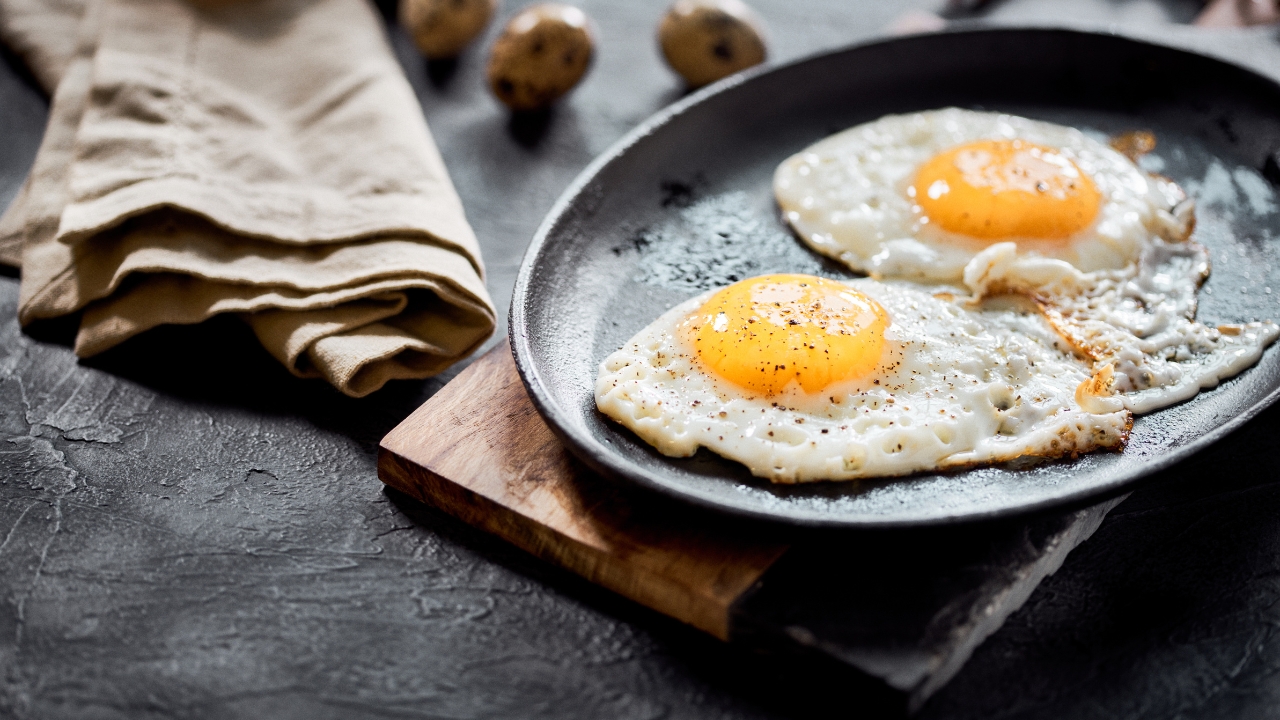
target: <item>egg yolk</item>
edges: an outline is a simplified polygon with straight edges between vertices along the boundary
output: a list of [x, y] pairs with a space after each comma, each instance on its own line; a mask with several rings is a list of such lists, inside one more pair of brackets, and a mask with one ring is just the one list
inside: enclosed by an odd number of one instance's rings
[[919, 169], [913, 187], [908, 191], [930, 222], [947, 231], [979, 239], [994, 241], [1014, 238], [1065, 239], [1088, 227], [1098, 213], [1101, 196], [1093, 182], [1067, 157], [1056, 150], [1019, 140], [988, 140], [970, 143], [953, 148], [932, 158]]
[[881, 361], [887, 317], [885, 310], [871, 298], [839, 282], [807, 275], [779, 274], [744, 280], [717, 291], [690, 319], [698, 358], [716, 375], [743, 388], [769, 395], [780, 393], [794, 379], [806, 393], [815, 393], [836, 382], [862, 377], [874, 371]]

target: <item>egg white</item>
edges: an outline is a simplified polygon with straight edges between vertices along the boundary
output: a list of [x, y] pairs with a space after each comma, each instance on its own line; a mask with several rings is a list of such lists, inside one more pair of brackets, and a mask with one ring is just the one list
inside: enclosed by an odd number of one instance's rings
[[1111, 389], [1131, 412], [1142, 414], [1186, 400], [1254, 365], [1280, 334], [1280, 328], [1273, 321], [1211, 326], [1196, 321], [1197, 291], [1210, 272], [1208, 252], [1200, 243], [1155, 241], [1148, 245], [1138, 263], [1122, 270], [1084, 273], [1062, 261], [1022, 257], [1012, 243], [995, 244], [974, 258], [965, 269], [964, 280], [975, 299], [997, 294], [1018, 293], [1035, 299], [1048, 320], [1082, 356], [1089, 358], [1094, 374], [1108, 366], [1114, 377]]
[[1037, 311], [1019, 305], [972, 310], [910, 284], [861, 279], [847, 282], [882, 305], [890, 317], [882, 365], [872, 376], [838, 384], [810, 396], [793, 383], [780, 395], [767, 396], [737, 387], [706, 370], [678, 326], [712, 294], [707, 292], [669, 310], [602, 362], [595, 387], [598, 409], [668, 456], [690, 456], [701, 446], [746, 465], [754, 475], [782, 483], [902, 475], [920, 471], [999, 462], [1026, 456], [1054, 457], [1123, 446], [1132, 417], [1114, 398], [1089, 390], [1091, 373]]
[[981, 140], [1020, 139], [1059, 150], [1091, 178], [1103, 198], [1094, 224], [1065, 241], [1010, 238], [1024, 254], [1060, 259], [1085, 272], [1123, 268], [1137, 260], [1152, 237], [1185, 238], [1190, 231], [1190, 204], [1176, 184], [1143, 172], [1127, 157], [1076, 129], [1012, 115], [950, 108], [904, 115], [891, 115], [854, 127], [820, 141], [784, 161], [774, 172], [774, 194], [787, 222], [807, 245], [859, 271], [878, 277], [899, 277], [941, 282], [959, 281], [966, 264], [987, 246], [985, 242], [949, 232], [929, 223], [907, 191], [919, 167], [935, 156], [958, 145]]

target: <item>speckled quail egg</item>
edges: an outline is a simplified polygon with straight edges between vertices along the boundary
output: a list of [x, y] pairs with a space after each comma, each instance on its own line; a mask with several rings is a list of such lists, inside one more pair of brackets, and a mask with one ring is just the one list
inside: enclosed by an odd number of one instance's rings
[[664, 16], [658, 30], [659, 43], [664, 57], [673, 70], [681, 76], [690, 87], [700, 87], [765, 61], [767, 52], [761, 23], [755, 13], [740, 0], [676, 0]]
[[588, 70], [594, 51], [594, 39], [588, 18], [580, 9], [567, 5], [549, 3], [534, 6], [524, 10], [510, 20], [492, 48], [487, 68], [487, 76], [490, 87], [495, 96], [514, 111], [530, 111], [548, 107], [574, 87]]
[[418, 49], [429, 59], [443, 59], [455, 57], [485, 29], [496, 11], [498, 0], [401, 0], [399, 8], [399, 21], [408, 31]]

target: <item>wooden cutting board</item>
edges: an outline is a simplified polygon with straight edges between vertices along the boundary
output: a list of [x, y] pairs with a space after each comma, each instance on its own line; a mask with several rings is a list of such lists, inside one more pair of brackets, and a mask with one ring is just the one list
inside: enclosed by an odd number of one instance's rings
[[693, 508], [596, 476], [563, 448], [528, 399], [506, 343], [500, 344], [469, 367], [382, 439], [378, 473], [385, 484], [624, 596], [721, 639], [817, 652], [847, 664], [914, 710], [959, 669], [974, 648], [1024, 602], [1039, 582], [1096, 529], [1118, 498], [1090, 509], [1014, 523], [931, 530], [861, 532], [786, 531]]
[[674, 522], [668, 508], [592, 475], [560, 444], [529, 401], [505, 343], [479, 359], [383, 439], [378, 472], [385, 483], [605, 587], [725, 640], [729, 638], [729, 610], [734, 603], [786, 549], [785, 542], [746, 535], [712, 517], [690, 525]]

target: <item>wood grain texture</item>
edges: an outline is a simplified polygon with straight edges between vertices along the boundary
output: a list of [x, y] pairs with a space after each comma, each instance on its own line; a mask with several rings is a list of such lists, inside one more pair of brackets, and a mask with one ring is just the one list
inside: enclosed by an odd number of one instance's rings
[[727, 641], [731, 606], [787, 548], [784, 543], [738, 523], [691, 510], [603, 480], [575, 460], [557, 440], [530, 402], [520, 381], [506, 342], [484, 355], [392, 431], [382, 440], [378, 466], [382, 482], [629, 598]]

